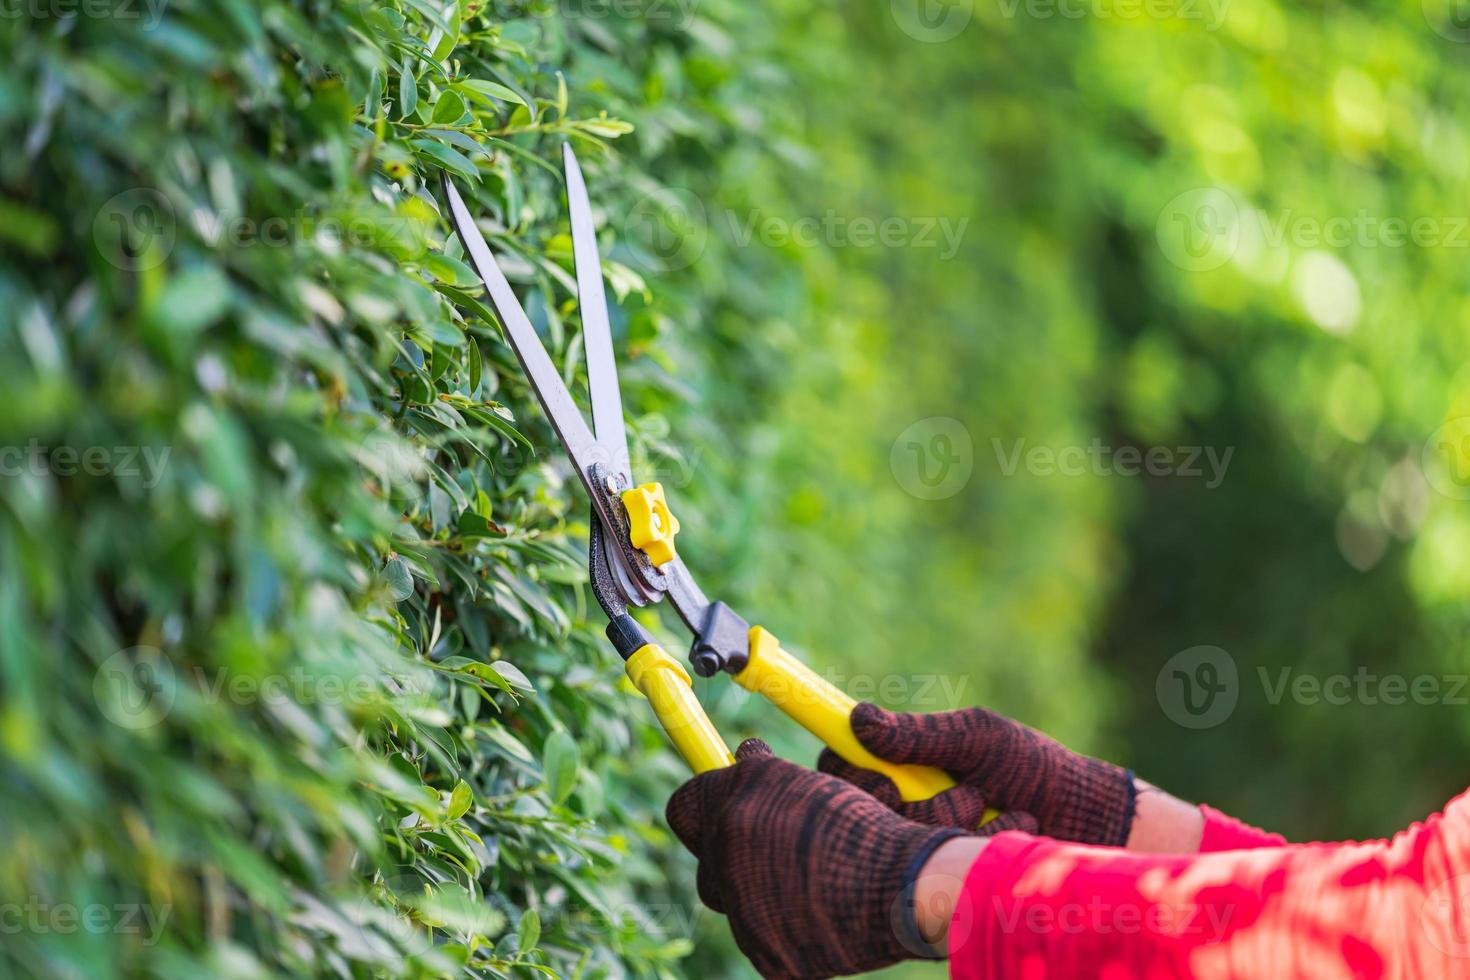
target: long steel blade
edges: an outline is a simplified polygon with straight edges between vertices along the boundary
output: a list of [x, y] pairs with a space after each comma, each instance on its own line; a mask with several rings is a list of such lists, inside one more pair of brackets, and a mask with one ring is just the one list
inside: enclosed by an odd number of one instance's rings
[[604, 284], [590, 204], [582, 172], [570, 144], [563, 144], [564, 163], [576, 275], [594, 432], [606, 450], [616, 461], [611, 468], [631, 486], [630, 464]]
[[[571, 145], [563, 143], [564, 164], [586, 367], [595, 436], [613, 461], [609, 468], [620, 480], [623, 488], [632, 486], [629, 456], [605, 291], [590, 204], [582, 172]], [[611, 570], [624, 595], [637, 595], [639, 591], [624, 562], [613, 562]], [[609, 524], [600, 526], [608, 555], [619, 553]]]
[[450, 220], [474, 269], [485, 284], [487, 293], [539, 401], [574, 464], [591, 500], [606, 524], [612, 524], [604, 495], [593, 485], [592, 465], [599, 462], [605, 467], [617, 466], [588, 426], [501, 270], [452, 181], [445, 175], [442, 186], [450, 208]]

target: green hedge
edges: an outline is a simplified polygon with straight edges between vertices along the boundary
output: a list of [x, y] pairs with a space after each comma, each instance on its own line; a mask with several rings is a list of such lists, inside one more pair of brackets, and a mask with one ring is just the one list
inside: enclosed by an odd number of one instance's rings
[[[55, 976], [451, 975], [469, 972], [731, 975], [745, 970], [719, 917], [695, 914], [689, 863], [657, 816], [682, 771], [623, 684], [581, 579], [586, 506], [437, 216], [433, 179], [456, 171], [571, 379], [581, 368], [558, 159], [562, 139], [578, 147], [598, 209], [638, 472], [669, 484], [700, 581], [835, 675], [947, 685], [917, 709], [986, 702], [1154, 779], [1300, 837], [1389, 834], [1462, 788], [1463, 708], [1269, 702], [1260, 674], [1462, 676], [1470, 521], [1464, 508], [1465, 214], [1464, 37], [1445, 3], [1323, 11], [1256, 2], [1164, 6], [1143, 17], [1105, 16], [1115, 5], [952, 4], [943, 23], [914, 18], [919, 5], [710, 0], [334, 3], [223, 0], [103, 5], [34, 0], [0, 30], [0, 735], [0, 974]], [[1086, 446], [1095, 438], [1113, 447], [1202, 446], [1235, 451], [1224, 481], [1007, 471], [996, 445]], [[1173, 655], [1202, 644], [1227, 649], [1243, 682], [1230, 719], [1200, 731], [1171, 720], [1155, 682]], [[956, 422], [973, 441], [973, 473], [951, 497], [916, 497], [896, 456], [916, 421]], [[951, 250], [793, 241], [793, 222], [826, 217], [968, 224]], [[799, 761], [816, 748], [768, 707], [716, 681], [701, 687], [730, 741], [757, 731]], [[1375, 221], [1427, 219], [1440, 240], [1320, 242], [1294, 229], [1362, 214]], [[1203, 262], [1183, 248], [1181, 225], [1224, 212], [1234, 223]]]
[[579, 382], [580, 346], [559, 162], [563, 140], [577, 147], [602, 218], [637, 459], [647, 472], [681, 471], [663, 414], [688, 399], [671, 369], [698, 373], [700, 358], [669, 337], [720, 301], [686, 256], [701, 240], [682, 215], [687, 194], [715, 179], [707, 160], [737, 139], [753, 87], [735, 83], [725, 5], [644, 4], [638, 11], [599, 5], [180, 0], [65, 16], [37, 7], [1, 44], [0, 305], [15, 325], [0, 334], [7, 407], [0, 415], [0, 668], [2, 973], [51, 977], [168, 976], [664, 975], [689, 948], [694, 900], [662, 862], [677, 850], [658, 813], [683, 771], [624, 684], [584, 581], [585, 505], [466, 266], [455, 259], [435, 202], [438, 171], [453, 173], [483, 216], [557, 358]]

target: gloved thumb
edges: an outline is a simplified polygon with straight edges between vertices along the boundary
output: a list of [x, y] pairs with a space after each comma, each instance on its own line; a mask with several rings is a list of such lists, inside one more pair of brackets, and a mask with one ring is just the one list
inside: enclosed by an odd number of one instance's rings
[[735, 753], [737, 763], [765, 758], [774, 758], [774, 753], [768, 744], [759, 738], [748, 738], [739, 745]]
[[704, 841], [706, 834], [714, 830], [713, 825], [738, 779], [741, 765], [775, 757], [774, 753], [763, 740], [752, 738], [741, 743], [736, 752], [736, 765], [697, 775], [676, 790], [666, 806], [666, 818], [670, 827], [686, 848], [698, 858], [704, 858]]

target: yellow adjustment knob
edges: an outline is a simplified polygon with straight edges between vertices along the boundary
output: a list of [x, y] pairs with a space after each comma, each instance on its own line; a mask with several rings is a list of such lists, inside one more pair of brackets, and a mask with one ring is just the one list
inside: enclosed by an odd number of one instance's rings
[[654, 566], [662, 566], [677, 557], [674, 539], [679, 530], [679, 523], [669, 510], [662, 485], [654, 481], [625, 491], [621, 494], [630, 522], [630, 540], [632, 545], [646, 554]]

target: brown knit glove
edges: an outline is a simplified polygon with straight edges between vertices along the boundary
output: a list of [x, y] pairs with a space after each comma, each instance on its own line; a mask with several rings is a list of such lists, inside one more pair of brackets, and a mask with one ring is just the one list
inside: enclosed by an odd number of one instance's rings
[[906, 959], [936, 955], [918, 934], [912, 907], [913, 884], [924, 863], [944, 841], [964, 835], [959, 829], [925, 826], [904, 819], [853, 785], [775, 757], [765, 742], [751, 738], [738, 747], [734, 766], [696, 776], [676, 791], [666, 808], [669, 825], [698, 860], [697, 886], [703, 903], [728, 917], [737, 945], [765, 978], [820, 978], [868, 971]]
[[[963, 785], [980, 791], [994, 807], [1007, 812], [983, 829], [987, 831], [1017, 810], [1035, 817], [1036, 832], [1061, 840], [1123, 847], [1128, 838], [1135, 810], [1135, 787], [1132, 773], [1102, 761], [1076, 754], [1038, 731], [983, 708], [931, 714], [892, 713], [866, 702], [853, 709], [851, 724], [855, 735], [873, 754], [896, 763], [917, 763], [946, 769]], [[818, 759], [818, 770], [847, 779], [914, 820], [939, 825], [973, 828], [969, 812], [951, 814], [935, 804], [954, 790], [924, 803], [897, 804], [898, 792], [889, 779], [845, 762], [828, 749]]]

